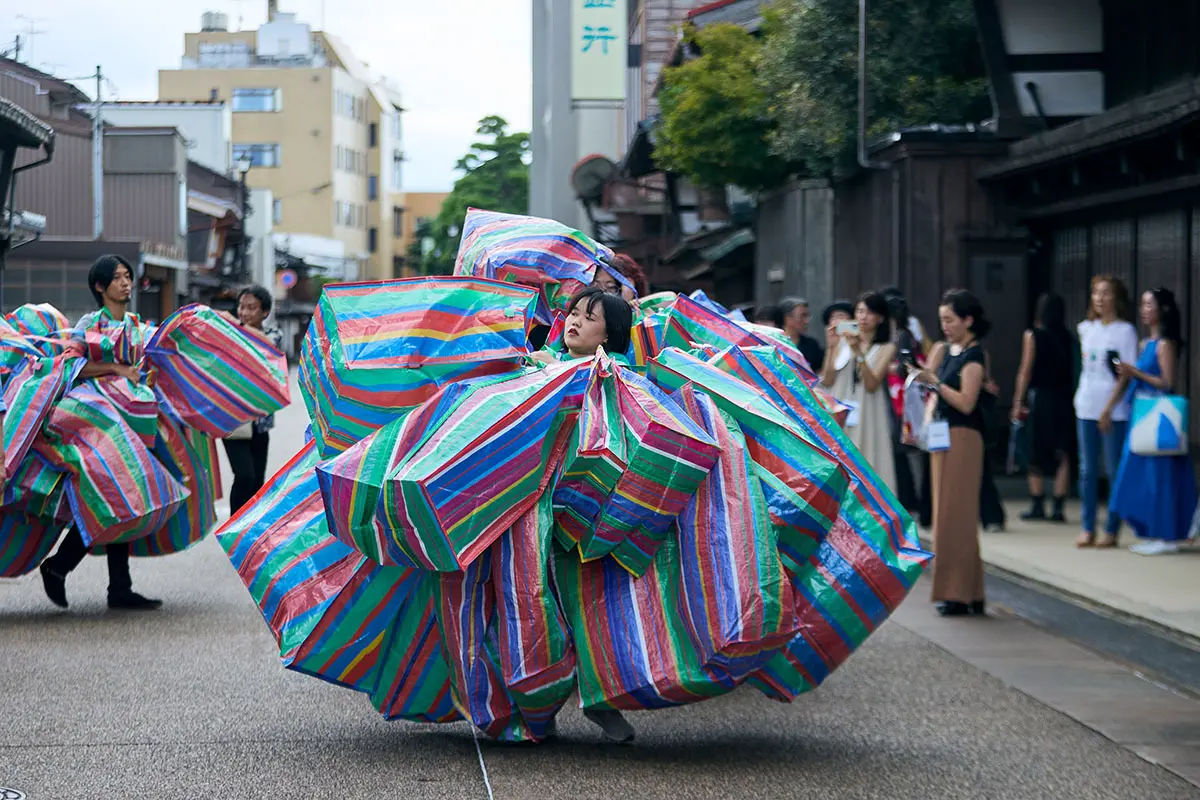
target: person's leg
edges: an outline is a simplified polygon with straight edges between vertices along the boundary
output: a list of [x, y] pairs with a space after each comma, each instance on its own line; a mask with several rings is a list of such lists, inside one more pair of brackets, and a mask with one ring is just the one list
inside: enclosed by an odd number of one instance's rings
[[255, 470], [255, 481], [254, 494], [259, 491], [265, 483], [266, 479], [269, 442], [269, 433], [255, 433], [251, 441], [252, 458]]
[[1065, 501], [1069, 490], [1070, 474], [1070, 464], [1069, 459], [1065, 453], [1060, 455], [1060, 459], [1054, 482], [1054, 507], [1049, 519], [1054, 522], [1063, 523], [1067, 522], [1065, 515]]
[[[1118, 474], [1128, 426], [1127, 422], [1118, 422], [1114, 421], [1110, 430], [1102, 436], [1101, 442], [1105, 472], [1108, 478], [1111, 494]], [[1115, 546], [1118, 538], [1121, 526], [1121, 518], [1109, 508], [1105, 528], [1105, 536], [1098, 544], [1105, 546]]]
[[130, 547], [128, 543], [107, 545], [105, 549], [109, 574], [108, 601], [109, 608], [124, 610], [151, 610], [159, 608], [162, 604], [161, 600], [148, 598], [132, 591], [132, 582], [130, 572]]
[[1097, 422], [1090, 420], [1078, 420], [1077, 424], [1079, 455], [1079, 490], [1081, 501], [1081, 523], [1082, 533], [1077, 542], [1080, 546], [1087, 546], [1094, 542], [1096, 530], [1096, 508], [1098, 496], [1098, 473], [1101, 468], [1101, 451], [1100, 435]]
[[245, 503], [251, 499], [256, 492], [251, 490], [255, 480], [255, 468], [251, 445], [252, 440], [243, 439], [233, 440], [225, 439], [224, 444], [233, 474], [233, 482], [230, 492], [230, 516], [235, 515]]
[[1027, 481], [1031, 504], [1030, 509], [1020, 515], [1022, 520], [1039, 520], [1045, 518], [1045, 496], [1044, 479], [1035, 466], [1030, 466], [1027, 477]]
[[49, 599], [56, 605], [63, 608], [68, 607], [65, 591], [65, 580], [67, 575], [77, 567], [87, 557], [88, 549], [78, 531], [73, 525], [65, 535], [56, 553], [41, 564], [39, 570], [43, 580], [43, 587]]
[[995, 483], [986, 450], [983, 459], [980, 489], [980, 520], [985, 530], [992, 532], [1002, 532], [1006, 524], [1006, 514]]
[[635, 736], [635, 730], [619, 711], [610, 709], [586, 709], [582, 712], [586, 718], [601, 728], [606, 738], [611, 741], [623, 744], [633, 743]]

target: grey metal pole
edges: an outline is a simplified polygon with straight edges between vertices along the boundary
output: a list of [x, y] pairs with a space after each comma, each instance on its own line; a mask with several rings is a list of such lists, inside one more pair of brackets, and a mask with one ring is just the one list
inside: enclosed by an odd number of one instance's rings
[[103, 155], [103, 141], [102, 100], [101, 95], [103, 78], [101, 68], [98, 64], [95, 72], [96, 88], [96, 98], [93, 125], [92, 159], [93, 175], [93, 238], [97, 240], [102, 239], [104, 232]]
[[858, 76], [859, 80], [858, 93], [859, 114], [858, 135], [858, 163], [865, 169], [886, 169], [890, 166], [886, 163], [873, 161], [869, 157], [867, 137], [868, 123], [868, 85], [867, 76], [868, 16], [868, 0], [859, 0], [859, 31]]

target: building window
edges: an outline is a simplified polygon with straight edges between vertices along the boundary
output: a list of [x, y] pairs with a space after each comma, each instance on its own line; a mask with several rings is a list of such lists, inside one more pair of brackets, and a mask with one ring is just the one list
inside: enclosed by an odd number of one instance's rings
[[393, 234], [394, 238], [401, 238], [403, 235], [403, 219], [404, 209], [399, 206], [393, 206]]
[[372, 175], [368, 177], [368, 198], [370, 201], [374, 201], [378, 200], [379, 196], [378, 176]]
[[401, 141], [401, 111], [398, 109], [394, 109], [389, 115], [392, 131], [392, 135], [397, 141]]
[[368, 140], [370, 149], [378, 147], [378, 125], [375, 123], [370, 123], [368, 129]]
[[273, 201], [273, 223], [277, 225], [281, 224], [283, 215], [283, 202], [280, 198]]
[[401, 186], [403, 157], [403, 153], [399, 150], [393, 151], [392, 172], [391, 176], [393, 189], [399, 190]]
[[277, 112], [281, 110], [281, 90], [274, 88], [234, 88], [232, 98], [232, 111], [237, 112]]
[[279, 144], [235, 144], [233, 148], [233, 155], [235, 163], [245, 158], [249, 160], [254, 168], [269, 168], [281, 166], [281, 150]]
[[377, 252], [378, 248], [378, 229], [373, 227], [368, 230], [368, 250], [371, 254]]

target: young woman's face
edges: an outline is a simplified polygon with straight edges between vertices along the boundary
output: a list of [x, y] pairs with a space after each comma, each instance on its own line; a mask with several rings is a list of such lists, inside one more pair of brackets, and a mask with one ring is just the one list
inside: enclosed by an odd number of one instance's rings
[[1158, 324], [1160, 317], [1160, 310], [1156, 299], [1153, 293], [1148, 291], [1142, 295], [1140, 306], [1140, 317], [1143, 325], [1150, 327]]
[[251, 293], [245, 293], [239, 299], [237, 309], [237, 315], [240, 322], [248, 327], [261, 328], [267, 315], [260, 300]]
[[1093, 288], [1091, 298], [1093, 311], [1096, 316], [1102, 318], [1110, 318], [1115, 314], [1116, 298], [1112, 285], [1107, 281], [1099, 281]]
[[958, 316], [950, 305], [942, 305], [939, 309], [940, 324], [946, 340], [952, 343], [963, 343], [970, 335], [970, 327], [973, 323], [972, 318]]
[[855, 319], [859, 325], [860, 331], [864, 339], [870, 339], [883, 321], [883, 317], [869, 309], [865, 304], [860, 302], [856, 306]]
[[587, 308], [587, 300], [576, 303], [567, 318], [564, 342], [571, 355], [578, 358], [595, 355], [597, 349], [607, 342], [607, 326], [602, 303], [595, 302], [590, 313]]

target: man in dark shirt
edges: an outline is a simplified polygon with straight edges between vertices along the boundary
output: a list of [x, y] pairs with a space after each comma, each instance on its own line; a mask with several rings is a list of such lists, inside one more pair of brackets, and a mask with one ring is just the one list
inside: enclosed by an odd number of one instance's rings
[[779, 306], [783, 319], [783, 329], [808, 361], [812, 371], [820, 371], [825, 353], [819, 342], [806, 334], [811, 318], [811, 313], [808, 301], [797, 297], [787, 297], [780, 302]]

